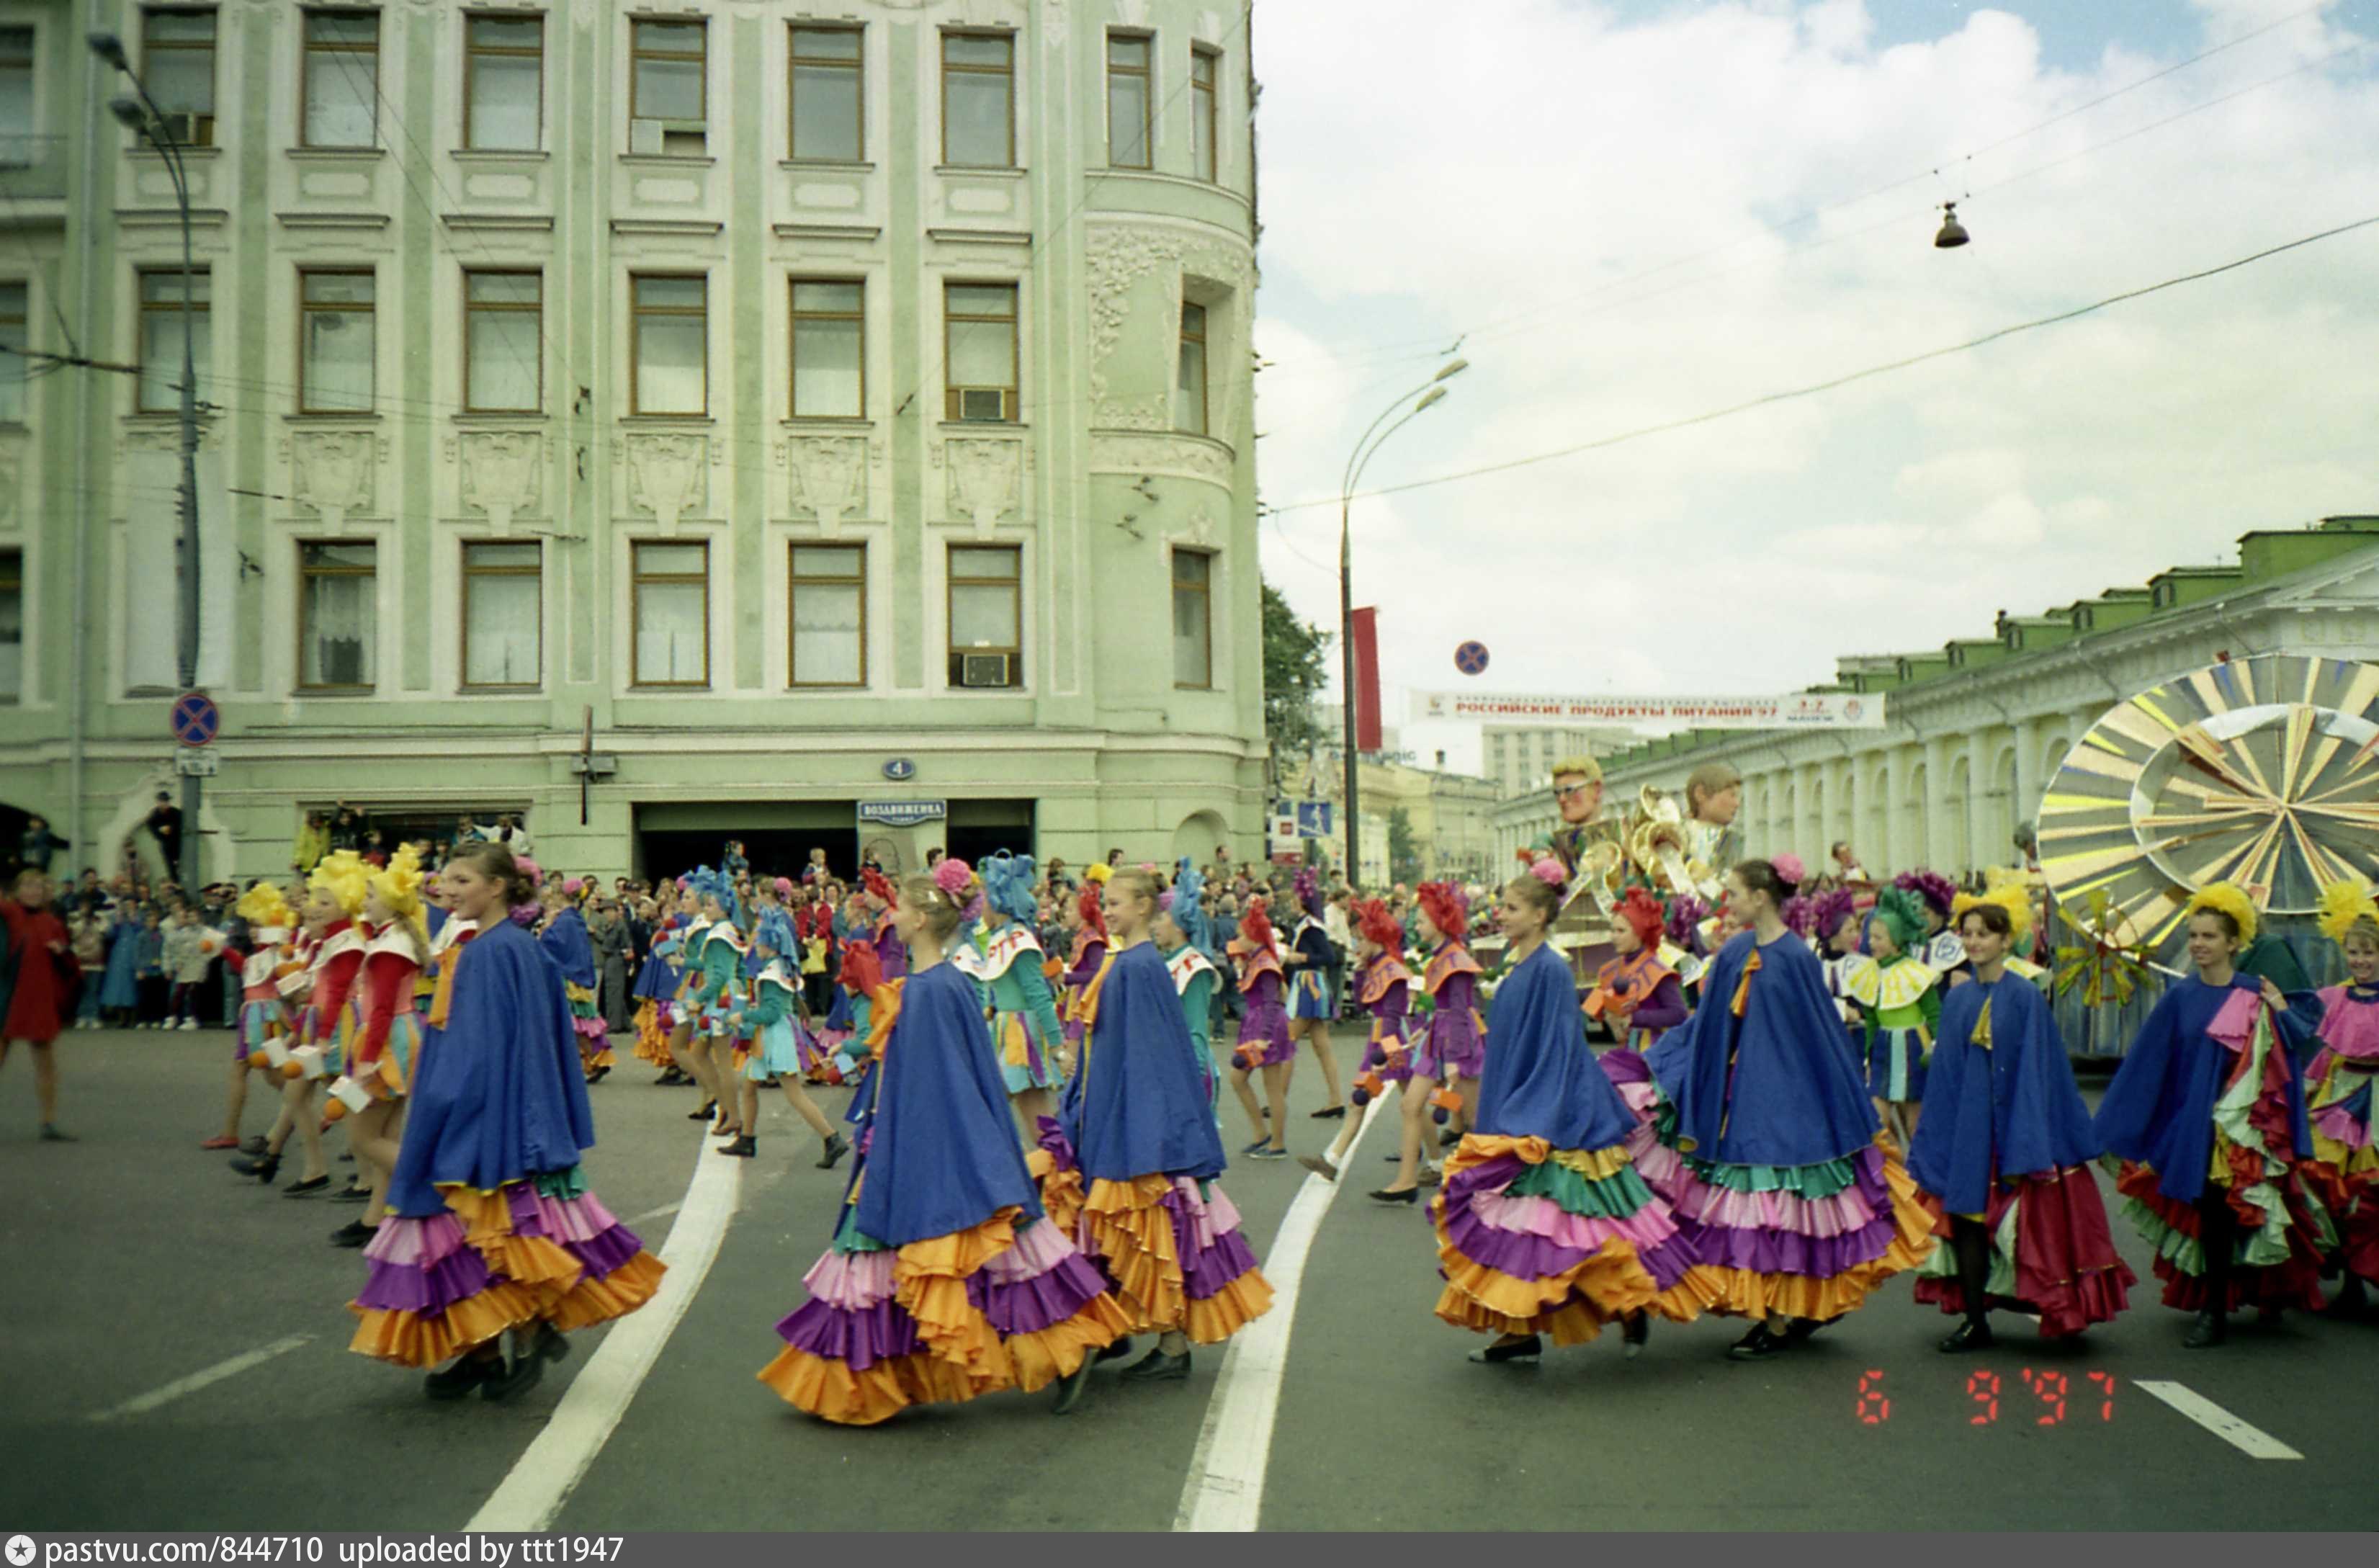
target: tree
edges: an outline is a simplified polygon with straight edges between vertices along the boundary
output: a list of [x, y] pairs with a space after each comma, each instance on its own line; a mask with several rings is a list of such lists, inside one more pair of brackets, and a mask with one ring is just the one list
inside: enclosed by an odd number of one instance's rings
[[1391, 880], [1410, 884], [1419, 880], [1421, 868], [1419, 847], [1409, 814], [1403, 805], [1392, 808], [1387, 824], [1387, 846]]
[[1326, 655], [1332, 640], [1330, 634], [1300, 620], [1283, 596], [1268, 582], [1262, 585], [1262, 620], [1265, 730], [1276, 767], [1283, 758], [1304, 754], [1321, 736], [1312, 718], [1312, 706], [1327, 681]]

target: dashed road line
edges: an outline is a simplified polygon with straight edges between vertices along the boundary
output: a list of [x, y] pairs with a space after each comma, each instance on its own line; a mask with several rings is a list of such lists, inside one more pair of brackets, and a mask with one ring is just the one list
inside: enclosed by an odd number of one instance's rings
[[105, 1422], [142, 1415], [247, 1370], [309, 1343], [314, 1335], [300, 1334], [289, 1336], [200, 1370], [89, 1417], [91, 1422]]

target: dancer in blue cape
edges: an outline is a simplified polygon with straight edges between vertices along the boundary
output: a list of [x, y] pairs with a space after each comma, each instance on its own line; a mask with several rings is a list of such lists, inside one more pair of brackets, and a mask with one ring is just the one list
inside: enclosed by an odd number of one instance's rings
[[895, 894], [894, 924], [911, 957], [910, 974], [877, 992], [869, 1049], [873, 1061], [859, 1093], [865, 1127], [830, 1247], [803, 1279], [811, 1298], [776, 1325], [786, 1347], [757, 1376], [793, 1406], [838, 1424], [875, 1425], [913, 1403], [958, 1403], [1011, 1386], [1027, 1392], [1063, 1380], [1056, 1413], [1069, 1411], [1087, 1387], [1090, 1357], [1127, 1331], [1126, 1319], [1060, 1225], [1045, 1217], [1011, 1121], [1007, 1091], [972, 981], [944, 959], [960, 925], [961, 906], [929, 876], [907, 878]]
[[[405, 1132], [388, 1197], [390, 1213], [365, 1251], [370, 1276], [352, 1308], [361, 1319], [352, 1350], [417, 1368], [460, 1357], [426, 1381], [431, 1397], [458, 1398], [479, 1387], [489, 1400], [505, 1400], [537, 1381], [544, 1362], [567, 1354], [563, 1333], [634, 1311], [657, 1290], [664, 1269], [598, 1201], [579, 1167], [596, 1135], [561, 979], [528, 934], [505, 917], [506, 905], [530, 897], [525, 878], [503, 846], [479, 841], [456, 851], [441, 876], [455, 918], [477, 923], [472, 941], [446, 950], [426, 1038], [416, 1061]], [[498, 1340], [513, 1330], [513, 1360], [505, 1365]]]

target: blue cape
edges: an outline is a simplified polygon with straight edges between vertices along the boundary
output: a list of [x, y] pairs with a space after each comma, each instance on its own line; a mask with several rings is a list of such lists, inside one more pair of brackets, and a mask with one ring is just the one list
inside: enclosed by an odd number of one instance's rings
[[574, 908], [563, 908], [537, 939], [548, 957], [551, 959], [566, 982], [589, 989], [598, 983], [589, 935], [581, 912]]
[[972, 980], [944, 962], [907, 978], [900, 994], [900, 1009], [872, 1085], [873, 1135], [855, 1218], [860, 1232], [890, 1247], [965, 1231], [1011, 1206], [1036, 1219], [1044, 1213], [1024, 1157], [1001, 1071]]
[[425, 916], [427, 935], [434, 939], [451, 916], [444, 907], [433, 904], [425, 904], [423, 911]]
[[438, 1184], [460, 1184], [486, 1191], [541, 1173], [569, 1170], [597, 1140], [570, 1012], [560, 975], [529, 935], [505, 920], [449, 952], [444, 962], [455, 966], [447, 1025], [419, 1055], [389, 1200], [398, 1214], [423, 1219], [445, 1212]]
[[1221, 1175], [1226, 1164], [1180, 995], [1153, 944], [1142, 942], [1111, 954], [1097, 983], [1096, 1015], [1081, 1045], [1081, 1061], [1063, 1097], [1060, 1118], [1086, 1178], [1124, 1181], [1153, 1173], [1204, 1180]]
[[1547, 943], [1505, 974], [1495, 993], [1491, 1040], [1479, 1089], [1477, 1131], [1489, 1135], [1542, 1138], [1556, 1150], [1599, 1150], [1624, 1141], [1634, 1128], [1633, 1117], [1588, 1047], [1572, 971], [1562, 955]]
[[[1731, 1164], [1797, 1167], [1843, 1158], [1872, 1144], [1878, 1126], [1857, 1057], [1827, 989], [1821, 962], [1791, 933], [1763, 947], [1746, 931], [1729, 941], [1712, 961], [1701, 985], [1702, 1005], [1645, 1054], [1664, 1093], [1677, 1109], [1679, 1132], [1701, 1158]], [[1745, 1017], [1736, 1019], [1731, 1006], [1745, 964], [1756, 949], [1762, 966], [1751, 979]]]
[[[2263, 979], [2240, 971], [2225, 986], [2212, 986], [2192, 974], [2170, 983], [2136, 1036], [2099, 1105], [2095, 1128], [2107, 1152], [2153, 1168], [2162, 1194], [2177, 1201], [2193, 1203], [2204, 1194], [2212, 1153], [2212, 1108], [2237, 1060], [2228, 1049], [2205, 1032], [2233, 989], [2260, 993]], [[2289, 1055], [2288, 1097], [2295, 1153], [2301, 1158], [2311, 1152], [2299, 1048], [2318, 1026], [2319, 1012], [2309, 996], [2276, 1017], [2276, 1043]]]
[[[1919, 1187], [1938, 1197], [1950, 1214], [1986, 1213], [1993, 1177], [2037, 1175], [2088, 1163], [2102, 1148], [2073, 1079], [2064, 1043], [2048, 1003], [2030, 982], [2011, 975], [1988, 985], [1975, 981], [1951, 989], [1940, 1006], [1939, 1036], [1926, 1073], [1923, 1112], [1906, 1165]], [[1987, 999], [1990, 1007], [1990, 1044], [1986, 1050], [1972, 1040]]]

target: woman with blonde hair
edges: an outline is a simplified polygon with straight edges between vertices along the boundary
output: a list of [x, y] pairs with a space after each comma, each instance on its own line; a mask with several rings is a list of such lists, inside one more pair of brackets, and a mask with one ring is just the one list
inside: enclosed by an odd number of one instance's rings
[[365, 948], [360, 978], [339, 1025], [349, 1070], [332, 1088], [332, 1116], [353, 1112], [348, 1139], [361, 1168], [368, 1205], [363, 1216], [332, 1235], [332, 1244], [354, 1247], [367, 1243], [380, 1220], [399, 1152], [405, 1100], [422, 1038], [415, 1008], [416, 981], [429, 959], [420, 866], [409, 845], [369, 880], [362, 911]]

